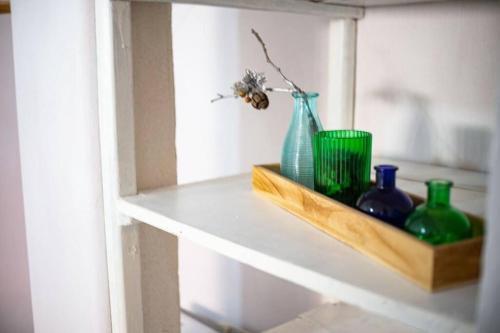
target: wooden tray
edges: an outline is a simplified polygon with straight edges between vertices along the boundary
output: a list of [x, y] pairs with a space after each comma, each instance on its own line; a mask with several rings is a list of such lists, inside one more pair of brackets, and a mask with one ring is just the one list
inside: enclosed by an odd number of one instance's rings
[[[359, 251], [377, 260], [386, 266], [396, 271], [428, 291], [432, 291], [476, 280], [479, 275], [482, 243], [484, 238], [480, 236], [474, 238], [446, 245], [433, 246], [414, 237], [392, 226], [292, 181], [280, 175], [279, 165], [254, 166], [252, 176], [253, 189], [283, 208], [296, 215], [323, 231]], [[467, 214], [475, 229], [482, 229], [482, 219], [478, 217]], [[423, 199], [410, 194], [415, 203], [420, 203]]]

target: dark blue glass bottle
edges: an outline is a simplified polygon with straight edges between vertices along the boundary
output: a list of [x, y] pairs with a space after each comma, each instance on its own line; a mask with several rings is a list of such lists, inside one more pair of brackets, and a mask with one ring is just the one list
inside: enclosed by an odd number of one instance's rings
[[379, 165], [374, 167], [376, 171], [376, 187], [373, 188], [361, 195], [357, 202], [358, 209], [374, 217], [382, 220], [390, 224], [399, 228], [404, 228], [404, 223], [406, 219], [413, 210], [413, 203], [410, 197], [395, 186], [395, 182], [397, 167], [393, 165]]

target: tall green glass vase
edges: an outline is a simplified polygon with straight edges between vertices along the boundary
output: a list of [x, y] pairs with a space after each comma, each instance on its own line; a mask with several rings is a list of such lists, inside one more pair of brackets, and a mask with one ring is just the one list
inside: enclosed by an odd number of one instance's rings
[[322, 125], [317, 113], [317, 103], [318, 93], [308, 93], [304, 95], [299, 93], [293, 93], [294, 103], [294, 110], [291, 123], [288, 130], [282, 150], [281, 167], [281, 174], [286, 177], [309, 188], [314, 189], [313, 147], [312, 142], [315, 132], [322, 131]]
[[405, 229], [416, 237], [434, 245], [453, 242], [472, 237], [472, 229], [468, 218], [461, 212], [450, 205], [450, 192], [453, 185], [452, 181], [442, 180], [431, 180], [426, 182], [428, 189], [428, 195], [427, 202], [418, 206], [405, 222]]

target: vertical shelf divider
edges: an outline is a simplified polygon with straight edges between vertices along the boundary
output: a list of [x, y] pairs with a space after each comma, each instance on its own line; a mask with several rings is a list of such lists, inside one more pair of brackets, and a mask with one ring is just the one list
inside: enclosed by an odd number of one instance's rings
[[180, 316], [178, 270], [178, 248], [177, 237], [130, 219], [119, 214], [116, 204], [119, 197], [136, 194], [137, 190], [176, 184], [175, 131], [175, 119], [171, 24], [171, 3], [132, 3], [128, 1], [96, 2], [96, 30], [100, 131], [106, 239], [112, 330], [116, 332], [180, 332]]

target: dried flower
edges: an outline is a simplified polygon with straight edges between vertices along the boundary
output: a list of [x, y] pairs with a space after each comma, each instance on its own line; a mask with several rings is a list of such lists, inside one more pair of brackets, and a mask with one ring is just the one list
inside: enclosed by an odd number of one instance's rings
[[257, 92], [262, 92], [266, 90], [264, 84], [266, 81], [266, 76], [262, 73], [258, 73], [252, 70], [247, 69], [241, 81], [235, 82], [232, 87], [234, 96], [244, 97], [250, 94], [250, 95]]
[[240, 81], [236, 82], [235, 82], [232, 88], [235, 96], [244, 97], [248, 94], [250, 90], [247, 84]]
[[242, 80], [242, 82], [249, 86], [251, 90], [260, 91], [264, 91], [265, 89], [264, 85], [266, 81], [267, 81], [265, 76], [264, 73], [259, 73], [255, 71], [248, 69], [246, 69], [245, 74]]
[[[251, 103], [254, 108], [259, 110], [267, 108], [269, 104], [269, 100], [265, 92], [266, 89], [264, 85], [266, 81], [265, 73], [259, 73], [253, 70], [247, 69], [241, 81], [235, 82], [232, 87], [233, 91], [233, 96], [237, 98], [238, 97], [244, 98], [246, 103]], [[219, 95], [220, 99], [227, 96]]]

